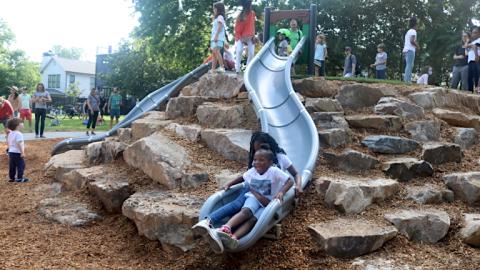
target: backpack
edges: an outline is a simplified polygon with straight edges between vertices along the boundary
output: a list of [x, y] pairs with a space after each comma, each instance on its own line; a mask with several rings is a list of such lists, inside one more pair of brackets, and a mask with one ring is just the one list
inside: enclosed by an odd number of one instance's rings
[[[358, 76], [361, 74], [362, 66], [358, 59], [358, 57], [356, 57], [356, 63], [355, 74], [353, 75]], [[350, 60], [351, 62], [351, 58], [353, 54], [351, 54], [350, 56]]]

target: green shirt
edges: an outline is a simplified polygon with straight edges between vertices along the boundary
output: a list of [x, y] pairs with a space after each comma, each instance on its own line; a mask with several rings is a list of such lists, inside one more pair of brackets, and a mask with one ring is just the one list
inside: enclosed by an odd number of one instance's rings
[[291, 45], [292, 49], [295, 49], [296, 46], [303, 36], [303, 35], [302, 31], [298, 29], [298, 30], [294, 32], [290, 29], [289, 29], [287, 33], [287, 37], [288, 37], [290, 41], [290, 47]]
[[109, 105], [110, 109], [120, 109], [121, 104], [122, 100], [122, 96], [119, 94], [111, 94], [109, 100]]

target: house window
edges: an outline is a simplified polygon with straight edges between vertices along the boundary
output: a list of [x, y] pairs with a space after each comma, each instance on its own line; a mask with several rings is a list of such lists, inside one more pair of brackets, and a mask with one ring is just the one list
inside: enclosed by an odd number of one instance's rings
[[90, 77], [90, 89], [94, 88], [95, 86], [95, 77]]
[[60, 75], [58, 74], [54, 74], [56, 75], [48, 75], [48, 88], [60, 88]]
[[69, 79], [70, 84], [75, 83], [75, 75], [71, 75], [70, 74]]

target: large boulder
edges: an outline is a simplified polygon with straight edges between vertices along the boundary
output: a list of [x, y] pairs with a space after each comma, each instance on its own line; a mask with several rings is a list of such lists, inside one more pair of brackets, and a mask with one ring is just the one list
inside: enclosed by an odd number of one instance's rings
[[401, 118], [397, 116], [387, 115], [352, 115], [345, 118], [348, 123], [350, 127], [357, 128], [372, 129], [386, 131], [400, 131], [402, 128], [402, 122]]
[[336, 98], [341, 104], [345, 108], [356, 110], [362, 108], [374, 106], [382, 97], [390, 96], [394, 96], [398, 94], [396, 90], [388, 88], [376, 88], [372, 87], [362, 84], [351, 84], [342, 86]]
[[334, 129], [327, 129], [318, 131], [319, 139], [319, 141], [322, 147], [341, 147], [349, 143], [350, 141], [350, 136], [348, 130], [336, 128], [332, 128]]
[[381, 202], [394, 196], [399, 190], [399, 185], [397, 181], [389, 179], [372, 179], [349, 177], [338, 177], [334, 178], [328, 177], [321, 177], [315, 181], [316, 189], [320, 194], [324, 196], [325, 203], [330, 207], [334, 208], [343, 213], [361, 213], [367, 207], [373, 203]]
[[310, 112], [343, 112], [343, 109], [341, 105], [337, 100], [329, 98], [306, 98], [305, 103], [305, 108]]
[[204, 172], [187, 172], [182, 176], [181, 183], [181, 187], [184, 188], [196, 188], [202, 184], [208, 181], [209, 177], [208, 173]]
[[449, 216], [446, 212], [430, 209], [432, 210], [402, 210], [385, 214], [385, 218], [395, 226], [401, 234], [405, 235], [410, 240], [415, 242], [430, 243], [435, 243], [442, 239], [447, 234], [450, 224], [450, 220]]
[[196, 94], [199, 96], [215, 98], [219, 98], [228, 99], [236, 97], [242, 88], [243, 86], [243, 76], [232, 73], [210, 73], [201, 77], [196, 86], [197, 90]]
[[62, 190], [62, 185], [59, 183], [52, 183], [50, 184], [42, 184], [35, 187], [34, 191], [39, 194], [43, 197], [47, 198], [48, 197], [55, 197], [61, 194]]
[[194, 116], [199, 105], [200, 105], [207, 101], [211, 100], [211, 98], [195, 96], [181, 96], [179, 97], [171, 98], [168, 103], [166, 108], [165, 115], [167, 119], [173, 119], [181, 117], [190, 117]]
[[119, 128], [117, 131], [118, 140], [121, 142], [128, 144], [130, 144], [131, 143], [133, 138], [132, 136], [132, 132], [131, 128]]
[[338, 90], [338, 86], [333, 82], [328, 81], [319, 79], [314, 77], [309, 78], [301, 79], [292, 81], [293, 88], [302, 95], [306, 97], [319, 98], [329, 98], [333, 97], [337, 94]]
[[413, 140], [425, 142], [432, 141], [440, 141], [440, 126], [441, 128], [440, 122], [431, 120], [427, 120], [425, 121], [418, 121], [407, 123], [405, 126], [405, 130], [410, 133]]
[[135, 193], [123, 203], [122, 212], [125, 216], [134, 221], [137, 227], [139, 234], [144, 236], [151, 240], [159, 240], [164, 245], [173, 245], [185, 251], [192, 249], [197, 243], [191, 228], [198, 220], [199, 211], [202, 204], [203, 200], [194, 196], [174, 193], [154, 192], [147, 192], [145, 193]]
[[109, 140], [98, 142], [89, 144], [85, 149], [85, 153], [88, 163], [94, 165], [102, 163], [109, 163], [114, 161], [118, 158], [122, 156], [124, 151], [128, 145], [126, 143], [117, 141]]
[[460, 232], [460, 236], [464, 242], [468, 244], [476, 247], [480, 247], [480, 214], [464, 214], [464, 223], [463, 227]]
[[437, 108], [432, 111], [435, 116], [443, 120], [452, 126], [462, 127], [466, 127], [475, 128], [476, 130], [480, 130], [480, 116], [475, 115], [471, 115], [461, 112], [457, 111], [453, 111], [444, 109]]
[[242, 174], [241, 172], [233, 172], [229, 170], [222, 170], [214, 176], [216, 182], [219, 188], [226, 186], [224, 185], [232, 181], [238, 177], [243, 175]]
[[480, 202], [480, 172], [467, 172], [465, 173], [455, 173], [444, 175], [443, 178], [444, 182], [450, 190], [451, 189], [454, 193], [456, 198], [458, 198], [467, 203], [471, 205], [478, 205]]
[[429, 143], [425, 143], [423, 146], [422, 158], [426, 161], [430, 163], [435, 165], [440, 164], [451, 162], [457, 162], [457, 163], [461, 162], [462, 156], [462, 152], [460, 146], [456, 144], [435, 142], [431, 142]]
[[235, 105], [229, 106], [220, 104], [212, 103], [204, 103], [197, 108], [196, 116], [200, 124], [212, 128], [239, 128], [243, 126], [242, 124], [245, 120], [244, 106], [240, 105]]
[[395, 237], [398, 231], [394, 226], [382, 226], [363, 219], [337, 219], [330, 222], [313, 224], [308, 227], [308, 230], [320, 249], [330, 255], [340, 258], [351, 258], [372, 252], [382, 247], [385, 242]]
[[348, 149], [343, 152], [344, 153], [338, 154], [326, 152], [323, 153], [323, 157], [324, 157], [329, 166], [337, 168], [343, 171], [350, 172], [356, 172], [369, 170], [374, 168], [377, 163], [378, 165], [378, 160], [372, 156], [350, 149]]
[[425, 109], [442, 108], [452, 108], [460, 110], [468, 109], [469, 110], [476, 114], [480, 114], [480, 96], [473, 94], [468, 94], [463, 91], [454, 91], [446, 89], [440, 88], [427, 89], [427, 90], [423, 92], [417, 92], [409, 95], [409, 98], [418, 105]]
[[231, 130], [225, 129], [206, 129], [201, 132], [201, 138], [208, 146], [210, 148], [221, 154], [221, 155], [230, 160], [234, 160], [246, 164], [248, 161], [248, 154], [250, 146], [250, 141], [252, 133], [250, 130], [235, 129]]
[[87, 184], [92, 181], [102, 178], [105, 174], [105, 168], [102, 166], [96, 166], [92, 167], [77, 169], [73, 170], [66, 174], [65, 174], [63, 178], [58, 181], [62, 184], [62, 188], [65, 190], [73, 191], [77, 190], [81, 190], [87, 187]]
[[169, 188], [174, 188], [179, 185], [185, 168], [191, 163], [185, 149], [160, 133], [156, 133], [137, 141], [126, 149], [123, 154], [125, 162], [133, 167], [141, 170], [155, 181]]
[[361, 144], [367, 147], [372, 151], [377, 153], [392, 154], [402, 154], [410, 152], [416, 150], [419, 146], [418, 142], [413, 140], [401, 137], [381, 135], [375, 135], [371, 136], [367, 136], [362, 140]]
[[461, 149], [466, 149], [470, 148], [478, 142], [478, 135], [477, 131], [473, 128], [457, 128], [456, 130], [456, 134], [454, 139], [454, 143], [460, 145]]
[[101, 201], [103, 205], [108, 212], [116, 213], [120, 213], [122, 208], [123, 203], [130, 195], [130, 189], [129, 184], [127, 180], [120, 180], [109, 178], [104, 178], [106, 179], [101, 179], [88, 183], [88, 187], [90, 192]]
[[349, 127], [343, 115], [343, 113], [335, 112], [334, 113], [328, 112], [316, 112], [312, 114], [312, 118], [314, 122], [318, 129], [322, 130], [327, 129], [332, 129], [336, 128], [343, 129], [348, 129]]
[[424, 109], [419, 106], [403, 100], [391, 97], [384, 97], [379, 100], [377, 104], [374, 108], [375, 113], [380, 114], [396, 115], [408, 120], [424, 118]]
[[72, 226], [83, 226], [87, 225], [92, 222], [101, 218], [99, 215], [91, 210], [89, 210], [87, 205], [83, 203], [77, 202], [73, 199], [69, 197], [59, 197], [55, 198], [49, 198], [41, 200], [37, 208], [39, 213], [44, 217], [49, 220], [57, 222], [61, 224]]
[[59, 181], [62, 179], [65, 174], [73, 170], [86, 167], [86, 161], [85, 152], [82, 150], [71, 150], [64, 153], [53, 156], [50, 159], [45, 165], [44, 169], [46, 177], [52, 177]]
[[178, 136], [186, 139], [193, 142], [197, 142], [200, 138], [201, 131], [202, 129], [200, 125], [195, 124], [187, 125], [183, 125], [175, 123], [171, 123], [165, 128], [172, 131]]
[[166, 126], [172, 122], [167, 120], [164, 112], [154, 112], [150, 112], [142, 118], [135, 121], [131, 124], [132, 135], [132, 139], [135, 141], [148, 136], [156, 132], [160, 131]]
[[415, 177], [427, 177], [433, 175], [433, 168], [431, 164], [427, 162], [422, 160], [418, 160], [414, 158], [396, 158], [383, 163], [382, 169], [389, 177], [397, 179], [401, 181], [407, 181]]
[[454, 195], [452, 191], [445, 189], [441, 189], [431, 185], [427, 185], [423, 186], [407, 186], [407, 194], [406, 199], [412, 200], [420, 204], [439, 204], [445, 202], [452, 202], [454, 198]]

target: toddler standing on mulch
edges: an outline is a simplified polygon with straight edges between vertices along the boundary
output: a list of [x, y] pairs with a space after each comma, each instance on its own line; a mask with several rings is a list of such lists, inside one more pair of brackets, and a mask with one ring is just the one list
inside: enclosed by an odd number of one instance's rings
[[14, 118], [7, 121], [7, 127], [10, 131], [7, 138], [8, 145], [9, 165], [9, 182], [27, 182], [30, 180], [24, 177], [25, 162], [24, 160], [25, 152], [25, 148], [23, 135], [20, 131], [23, 126], [22, 122], [20, 118]]

